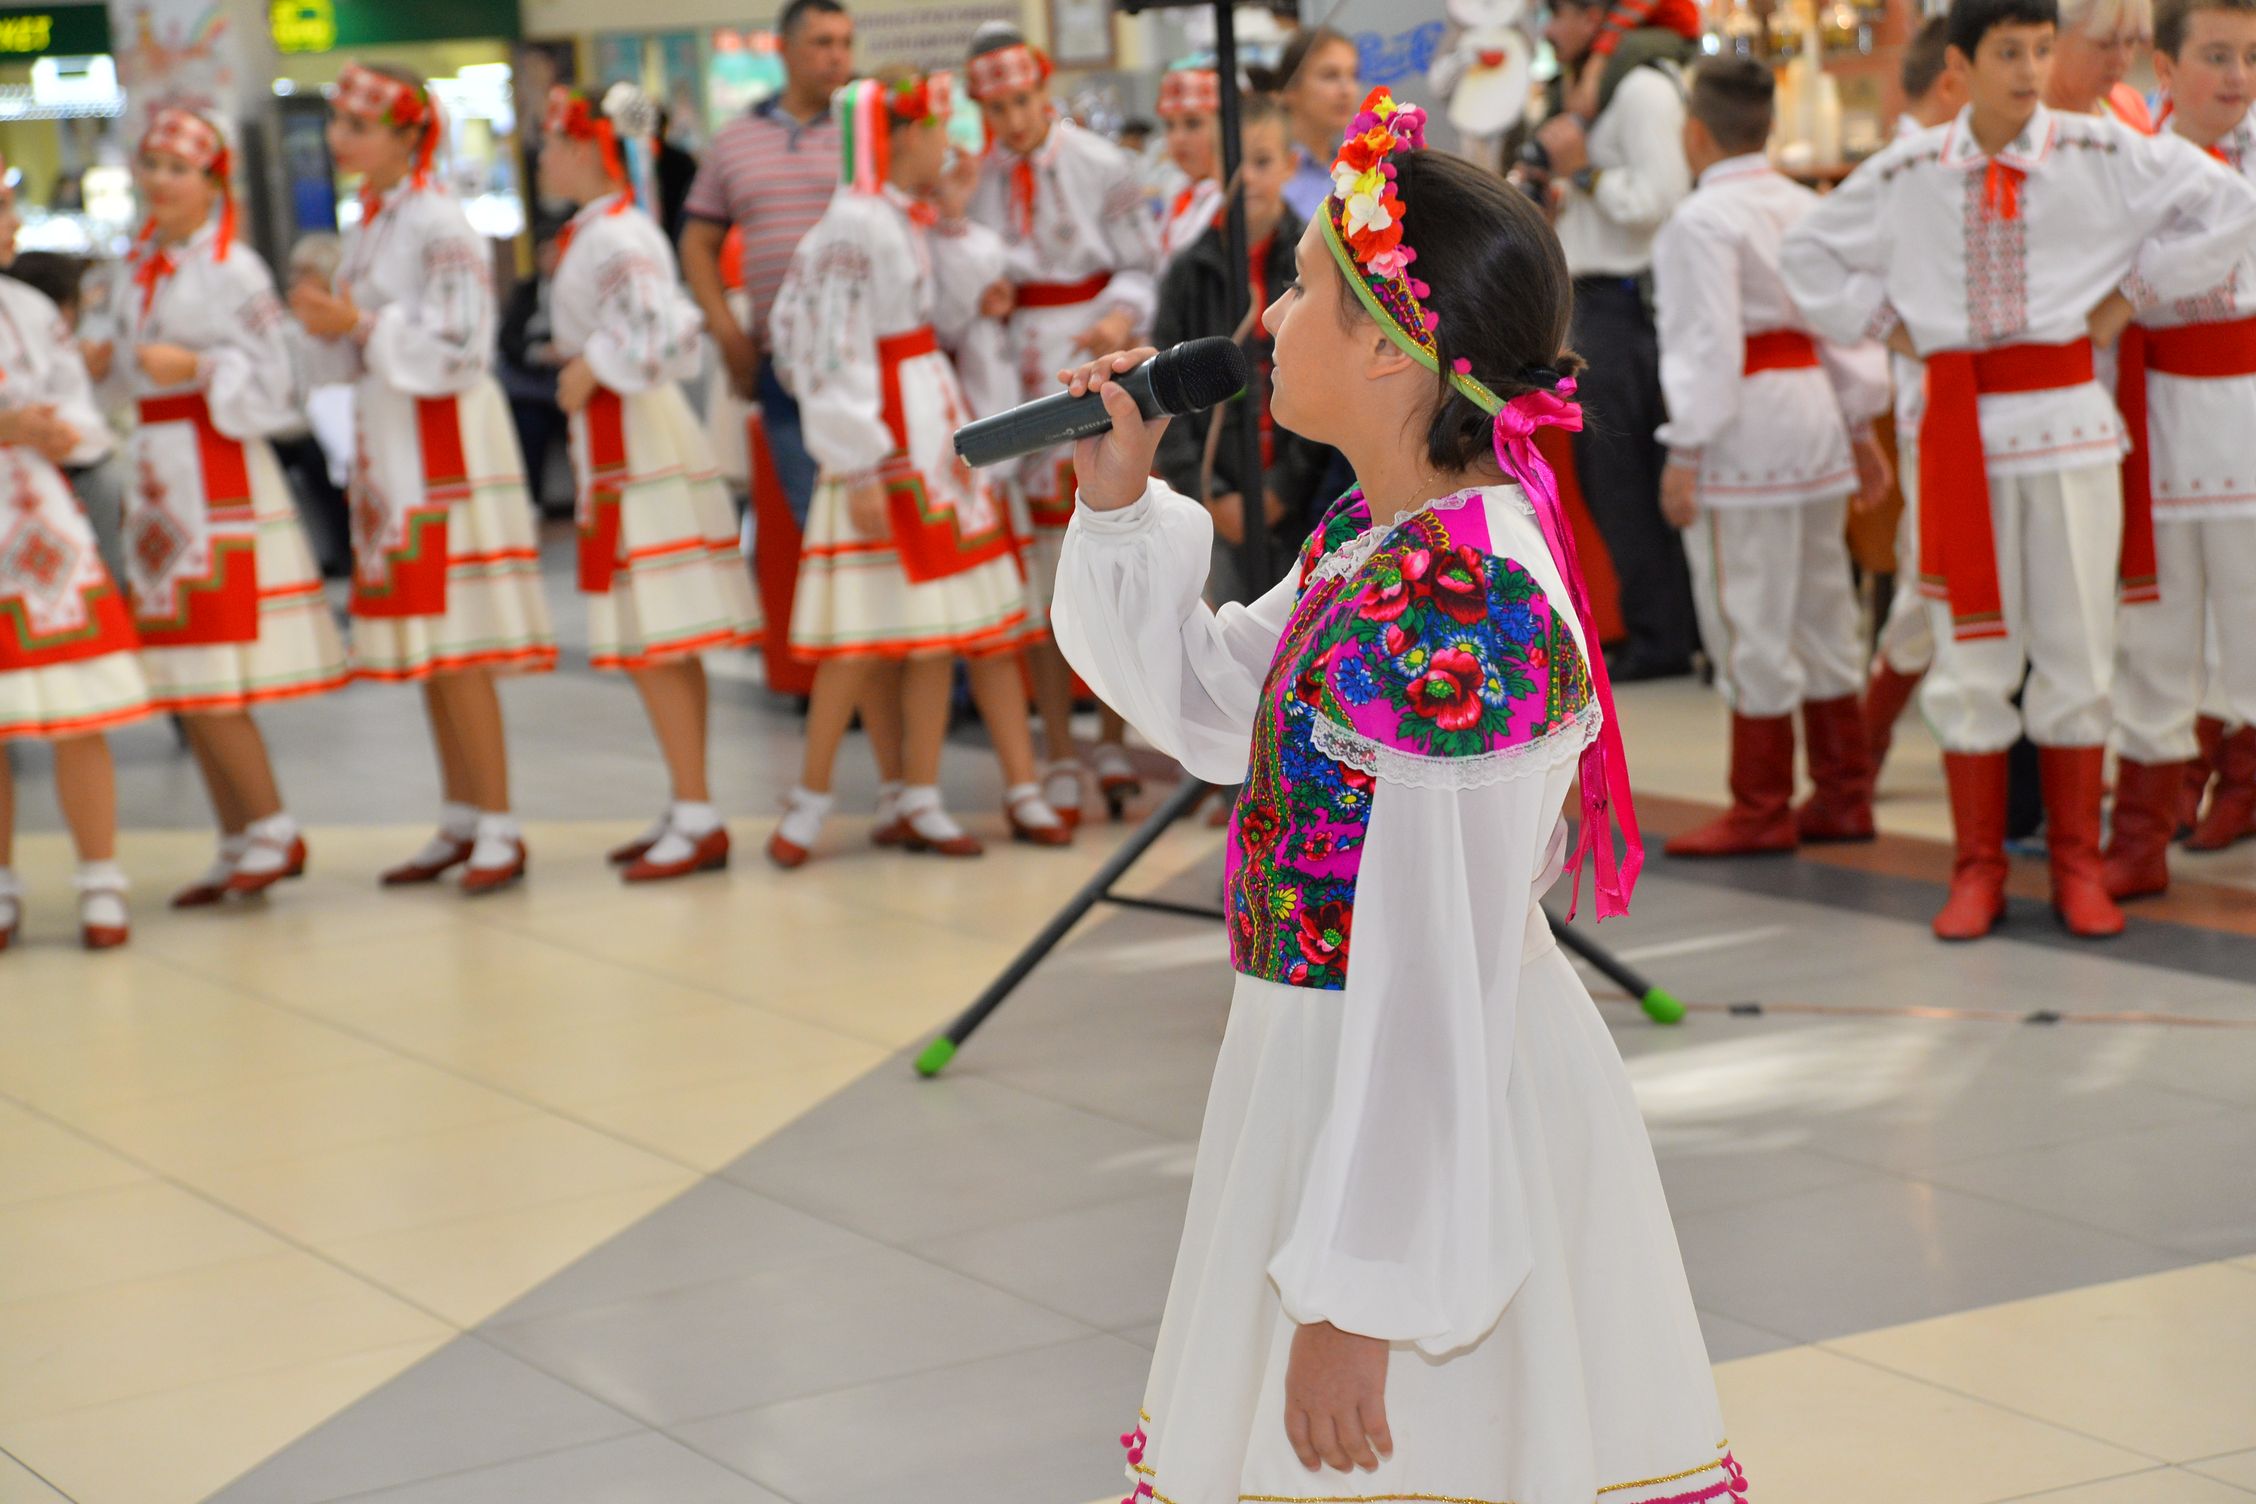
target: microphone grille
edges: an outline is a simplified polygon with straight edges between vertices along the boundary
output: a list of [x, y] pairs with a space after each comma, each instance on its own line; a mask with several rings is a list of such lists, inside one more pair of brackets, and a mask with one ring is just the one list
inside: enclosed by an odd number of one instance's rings
[[1152, 391], [1163, 411], [1172, 416], [1207, 409], [1241, 394], [1247, 387], [1251, 373], [1244, 352], [1228, 337], [1209, 337], [1181, 342], [1155, 358], [1152, 373]]

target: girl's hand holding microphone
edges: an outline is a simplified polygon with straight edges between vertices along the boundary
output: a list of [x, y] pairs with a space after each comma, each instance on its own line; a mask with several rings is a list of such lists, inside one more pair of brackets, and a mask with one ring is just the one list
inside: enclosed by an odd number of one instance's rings
[[1081, 502], [1096, 511], [1112, 511], [1127, 507], [1142, 497], [1153, 473], [1157, 448], [1170, 420], [1165, 418], [1146, 422], [1135, 399], [1119, 388], [1114, 378], [1127, 373], [1158, 353], [1154, 347], [1137, 347], [1059, 372], [1059, 378], [1074, 397], [1096, 390], [1113, 425], [1108, 432], [1076, 443], [1074, 461]]

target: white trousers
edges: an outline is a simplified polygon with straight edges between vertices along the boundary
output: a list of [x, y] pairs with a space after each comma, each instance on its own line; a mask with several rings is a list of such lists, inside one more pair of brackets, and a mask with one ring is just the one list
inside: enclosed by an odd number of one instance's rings
[[2044, 747], [2103, 745], [2112, 727], [2111, 693], [2122, 516], [2120, 467], [2103, 465], [2011, 476], [1988, 476], [2005, 636], [1964, 642], [1954, 637], [1947, 601], [1928, 601], [1935, 646], [1934, 666], [1922, 684], [1921, 708], [1945, 750], [1966, 753], [2003, 752], [2023, 733]]
[[1846, 499], [1777, 506], [1705, 508], [1684, 535], [1700, 626], [1716, 670], [1716, 684], [1732, 711], [1755, 719], [1789, 714], [1806, 700], [1823, 701], [1857, 693], [1863, 685], [1860, 616], [1845, 537]]
[[1919, 539], [1917, 513], [1918, 455], [1916, 437], [1898, 429], [1898, 484], [1904, 503], [1897, 534], [1895, 588], [1878, 640], [1878, 653], [1888, 666], [1906, 677], [1926, 673], [1934, 655], [1934, 630], [1926, 602], [1919, 591]]
[[2256, 516], [2163, 522], [2155, 526], [2160, 601], [2122, 607], [2119, 616], [2115, 707], [2118, 748], [2123, 756], [2147, 763], [2182, 761], [2196, 756], [2195, 719], [2205, 707], [2229, 723], [2256, 720]]

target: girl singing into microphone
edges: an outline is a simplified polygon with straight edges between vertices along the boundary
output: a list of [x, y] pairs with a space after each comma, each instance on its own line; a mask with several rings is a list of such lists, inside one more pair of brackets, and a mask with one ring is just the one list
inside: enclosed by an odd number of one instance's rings
[[220, 823], [219, 851], [209, 871], [171, 900], [176, 908], [202, 907], [262, 891], [305, 870], [306, 844], [282, 803], [253, 705], [328, 692], [348, 682], [344, 654], [289, 489], [266, 438], [298, 423], [303, 393], [271, 274], [256, 253], [237, 239], [228, 146], [212, 121], [180, 109], [154, 114], [137, 153], [136, 178], [149, 215], [123, 312], [128, 340], [120, 356], [138, 405], [126, 526], [133, 601], [154, 703], [179, 715]]
[[[1642, 856], [1606, 676], [1556, 488], [1531, 439], [1542, 425], [1579, 426], [1566, 334], [1570, 285], [1559, 246], [1537, 211], [1498, 178], [1423, 146], [1423, 115], [1374, 90], [1355, 120], [1297, 256], [1298, 283], [1270, 304], [1276, 423], [1341, 448], [1364, 485], [1332, 506], [1285, 580], [1250, 606], [1203, 604], [1212, 528], [1207, 511], [1149, 477], [1160, 432], [1110, 380], [1151, 352], [1128, 352], [1067, 373], [1071, 390], [1102, 387], [1113, 430], [1078, 447], [1078, 506], [1064, 546], [1055, 617], [1061, 648], [1097, 691], [1200, 779], [1244, 785], [1230, 819], [1225, 897], [1236, 989], [1204, 1127], [1182, 1246], [1141, 1420], [1126, 1435], [1134, 1500], [1378, 1498], [1569, 1504], [1729, 1504], [1743, 1497], [1651, 1150], [1616, 1047], [1537, 902], [1565, 868], [1593, 865], [1599, 915], [1624, 912]], [[1579, 776], [1579, 837], [1560, 817]]]
[[1038, 787], [1017, 652], [1029, 623], [1025, 573], [1003, 499], [953, 454], [951, 434], [973, 417], [944, 344], [974, 320], [981, 291], [998, 276], [1003, 252], [994, 236], [960, 218], [971, 187], [965, 172], [947, 172], [949, 75], [901, 75], [849, 84], [834, 101], [843, 125], [843, 188], [797, 249], [771, 316], [778, 378], [800, 401], [804, 438], [822, 473], [807, 525], [791, 631], [793, 651], [817, 662], [802, 778], [768, 847], [769, 858], [787, 869], [807, 861], [831, 807], [830, 779], [840, 743], [859, 706], [886, 780], [906, 783], [881, 811], [875, 841], [950, 856], [978, 856], [983, 847], [945, 812], [937, 783], [953, 660], [961, 656], [1006, 774], [1005, 809], [1014, 840], [1061, 846], [1071, 836]]
[[438, 831], [416, 855], [381, 876], [386, 885], [431, 883], [459, 866], [465, 893], [490, 893], [526, 873], [526, 849], [510, 807], [506, 748], [495, 674], [553, 669], [557, 653], [540, 581], [531, 507], [509, 409], [489, 371], [497, 343], [488, 247], [431, 173], [443, 125], [427, 84], [403, 70], [354, 63], [344, 69], [333, 97], [327, 139], [339, 170], [362, 177], [360, 222], [348, 233], [335, 287], [302, 280], [289, 295], [298, 318], [354, 376], [358, 445], [349, 490], [354, 532], [353, 656], [358, 677], [421, 684], [442, 772], [444, 806]]
[[673, 250], [654, 220], [638, 206], [621, 144], [642, 154], [657, 111], [637, 89], [615, 84], [599, 111], [583, 96], [558, 87], [549, 99], [539, 171], [544, 190], [583, 206], [565, 229], [551, 293], [556, 345], [567, 360], [559, 376], [559, 403], [571, 416], [573, 461], [579, 482], [579, 584], [589, 602], [593, 664], [629, 673], [640, 692], [669, 770], [674, 802], [642, 838], [610, 854], [629, 883], [671, 879], [727, 865], [729, 836], [709, 797], [706, 762], [707, 685], [700, 653], [757, 641], [759, 613], [738, 545], [736, 514], [678, 383], [699, 368], [702, 317], [680, 289]]

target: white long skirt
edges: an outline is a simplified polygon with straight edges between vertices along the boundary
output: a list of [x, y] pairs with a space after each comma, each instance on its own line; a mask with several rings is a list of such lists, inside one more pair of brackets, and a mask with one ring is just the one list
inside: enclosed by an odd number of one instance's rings
[[1337, 996], [1239, 976], [1200, 1140], [1191, 1200], [1141, 1421], [1148, 1441], [1130, 1483], [1163, 1504], [1316, 1504], [1320, 1501], [1441, 1501], [1476, 1504], [1740, 1504], [1748, 1487], [1723, 1433], [1708, 1361], [1648, 1137], [1617, 1049], [1583, 982], [1554, 944], [1539, 912], [1531, 915], [1503, 1137], [1519, 1148], [1518, 1189], [1528, 1208], [1534, 1267], [1494, 1328], [1478, 1342], [1441, 1359], [1402, 1343], [1392, 1349], [1385, 1402], [1396, 1451], [1375, 1473], [1308, 1472], [1293, 1454], [1284, 1429], [1284, 1384], [1294, 1327], [1266, 1270], [1293, 1225], [1313, 1146], [1326, 1117], [1339, 1041]]

